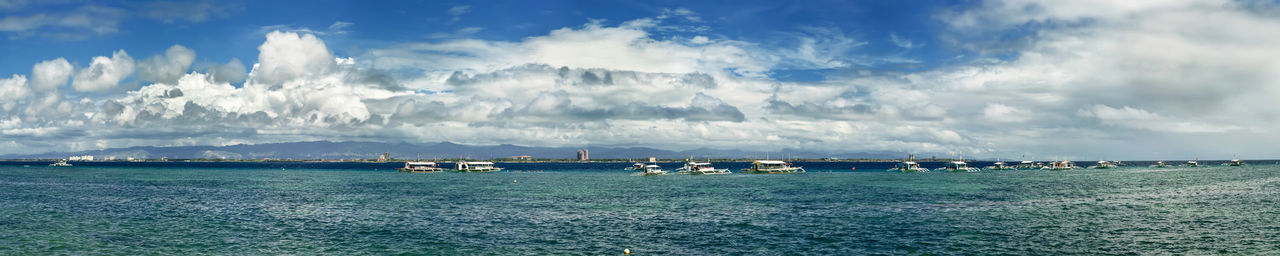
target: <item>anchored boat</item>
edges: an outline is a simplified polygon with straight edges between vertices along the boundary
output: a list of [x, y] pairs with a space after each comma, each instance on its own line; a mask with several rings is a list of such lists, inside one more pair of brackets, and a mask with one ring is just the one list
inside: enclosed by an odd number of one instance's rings
[[1051, 164], [1040, 169], [1044, 170], [1070, 170], [1078, 168], [1073, 162], [1069, 161], [1057, 161], [1049, 163]]
[[1107, 169], [1116, 168], [1117, 166], [1115, 163], [1107, 161], [1098, 161], [1096, 165], [1088, 167], [1090, 169]]
[[806, 171], [801, 167], [797, 167], [793, 166], [789, 163], [783, 161], [769, 160], [758, 160], [753, 162], [750, 168], [744, 169], [741, 172], [752, 174], [780, 174], [803, 173]]
[[73, 166], [66, 161], [66, 160], [60, 160], [57, 162], [53, 163], [48, 166], [52, 167], [69, 167]]
[[635, 174], [635, 175], [640, 176], [650, 176], [665, 175], [668, 173], [665, 171], [661, 170], [661, 168], [657, 165], [645, 165], [642, 170], [642, 171]]
[[400, 172], [415, 173], [435, 173], [442, 172], [445, 170], [439, 167], [436, 163], [432, 162], [405, 162], [405, 166], [402, 168], [396, 168], [396, 170]]
[[1156, 164], [1148, 166], [1150, 167], [1148, 168], [1165, 168], [1170, 167], [1163, 161], [1157, 161]]
[[973, 167], [968, 167], [964, 161], [952, 161], [947, 163], [944, 167], [938, 168], [934, 170], [953, 172], [978, 172], [982, 169]]
[[677, 169], [677, 172], [686, 174], [695, 175], [707, 175], [728, 174], [732, 173], [727, 169], [717, 169], [711, 166], [711, 163], [701, 162], [703, 163], [690, 161], [682, 167]]
[[497, 172], [502, 170], [504, 168], [499, 168], [494, 166], [493, 162], [458, 162], [455, 167], [454, 171], [461, 172]]

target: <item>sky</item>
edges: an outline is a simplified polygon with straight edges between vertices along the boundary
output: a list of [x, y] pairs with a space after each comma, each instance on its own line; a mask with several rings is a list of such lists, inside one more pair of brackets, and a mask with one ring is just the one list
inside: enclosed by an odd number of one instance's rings
[[230, 145], [323, 140], [541, 146], [639, 146], [675, 150], [706, 148], [769, 151], [791, 149], [830, 153], [879, 151], [960, 154], [973, 158], [1166, 160], [1171, 159], [1280, 159], [1279, 104], [1272, 104], [1280, 93], [1280, 4], [1274, 1], [1178, 0], [1159, 1], [1049, 0], [927, 1], [425, 1], [136, 1], [102, 2], [0, 0], [0, 154], [90, 150], [136, 146]]

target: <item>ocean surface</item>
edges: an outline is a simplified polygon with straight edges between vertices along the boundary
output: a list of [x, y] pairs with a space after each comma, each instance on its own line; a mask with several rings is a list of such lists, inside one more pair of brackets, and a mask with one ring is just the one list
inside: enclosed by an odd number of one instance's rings
[[[1204, 161], [1209, 167], [1152, 169], [1136, 161], [1120, 169], [1055, 171], [984, 171], [976, 173], [885, 173], [892, 163], [796, 163], [810, 172], [784, 175], [631, 176], [626, 163], [498, 163], [508, 169], [499, 173], [397, 173], [397, 163], [188, 163], [73, 162], [76, 167], [52, 168], [45, 162], [0, 162], [0, 255], [61, 254], [298, 254], [302, 255], [401, 254], [502, 254], [619, 255], [627, 248], [635, 255], [818, 254], [823, 255], [902, 254], [1188, 254], [1280, 254], [1280, 166], [1273, 161], [1255, 161], [1244, 167], [1217, 166], [1217, 162]], [[742, 169], [747, 163], [715, 163], [720, 168]], [[679, 164], [670, 162], [662, 167], [674, 170]], [[938, 167], [942, 163], [924, 163], [926, 167]]]

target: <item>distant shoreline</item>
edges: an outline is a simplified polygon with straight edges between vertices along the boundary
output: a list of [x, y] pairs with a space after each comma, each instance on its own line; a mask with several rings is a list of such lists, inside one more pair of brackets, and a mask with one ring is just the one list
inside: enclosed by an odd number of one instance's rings
[[[211, 162], [268, 163], [400, 163], [414, 161], [438, 162], [449, 163], [463, 161], [482, 161], [500, 163], [645, 163], [651, 161], [639, 161], [624, 159], [607, 159], [582, 161], [567, 159], [546, 159], [526, 160], [492, 159], [483, 160], [477, 159], [396, 159], [384, 161], [370, 160], [334, 160], [312, 159], [305, 160], [283, 159], [255, 159], [251, 160], [239, 159], [145, 159], [143, 160], [71, 160], [67, 162], [129, 162], [150, 163], [173, 162]], [[802, 159], [771, 159], [796, 162], [832, 162], [836, 163], [843, 162], [855, 163], [862, 162], [899, 162], [903, 159]], [[749, 162], [763, 159], [739, 158], [735, 159], [694, 159], [694, 161], [705, 162]], [[0, 161], [15, 162], [47, 162], [63, 160], [54, 158], [46, 159], [0, 159]], [[686, 159], [655, 159], [654, 163], [681, 163], [690, 161]], [[1119, 160], [1123, 162], [1150, 162], [1161, 161], [1172, 162], [1191, 161], [1189, 160]], [[918, 159], [914, 162], [950, 162], [958, 159]], [[996, 160], [969, 159], [968, 162], [995, 162]], [[1280, 161], [1276, 159], [1256, 159], [1247, 161]], [[1228, 161], [1227, 159], [1217, 160], [1202, 160], [1197, 161], [1207, 161], [1211, 162]], [[1068, 160], [1075, 162], [1090, 162], [1095, 160]], [[1031, 160], [1037, 162], [1049, 162], [1054, 160]], [[1021, 162], [1020, 161], [1005, 161], [1011, 163]]]

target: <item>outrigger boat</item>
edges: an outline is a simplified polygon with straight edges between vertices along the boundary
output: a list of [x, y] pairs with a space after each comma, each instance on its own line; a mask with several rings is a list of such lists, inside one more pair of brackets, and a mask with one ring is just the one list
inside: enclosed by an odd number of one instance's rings
[[1022, 161], [1017, 165], [1013, 167], [1016, 169], [1041, 169], [1045, 166], [1043, 164], [1032, 161], [1026, 160]]
[[1238, 155], [1228, 162], [1223, 164], [1223, 165], [1230, 166], [1244, 166], [1245, 164], [1243, 161], [1238, 158]]
[[897, 163], [894, 168], [887, 170], [893, 172], [929, 172], [929, 169], [921, 167], [918, 163], [914, 162], [914, 155], [909, 153], [907, 160]]
[[1184, 166], [1189, 167], [1201, 167], [1201, 166], [1196, 159], [1192, 161], [1187, 161], [1184, 165]]
[[909, 172], [929, 172], [929, 169], [921, 167], [918, 163], [911, 161], [906, 161], [902, 162], [898, 162], [894, 168], [888, 170], [888, 171]]
[[66, 161], [66, 160], [60, 160], [57, 162], [53, 163], [48, 166], [52, 167], [69, 167], [73, 166]]
[[665, 175], [668, 173], [665, 171], [661, 170], [661, 168], [657, 165], [645, 165], [641, 172], [636, 173], [635, 175], [640, 176], [650, 176]]
[[643, 170], [645, 166], [645, 164], [639, 163], [633, 163], [633, 165], [624, 169], [625, 170], [630, 171]]
[[494, 167], [494, 163], [490, 162], [458, 162], [455, 167], [454, 171], [459, 172], [497, 172], [502, 170], [503, 168]]
[[769, 160], [757, 160], [752, 163], [751, 167], [742, 170], [743, 173], [756, 174], [780, 174], [803, 173], [806, 171], [801, 167], [797, 167], [793, 166], [789, 163], [783, 161]]
[[980, 168], [968, 167], [964, 161], [953, 161], [948, 163], [943, 167], [935, 169], [939, 171], [958, 172], [978, 172], [981, 170]]
[[436, 163], [432, 162], [405, 162], [405, 166], [402, 168], [396, 168], [396, 170], [400, 172], [415, 173], [435, 173], [442, 172], [445, 170], [439, 167]]
[[1013, 170], [1018, 169], [1012, 166], [1007, 165], [1005, 162], [1001, 161], [996, 161], [998, 162], [994, 162], [992, 166], [985, 167], [987, 168], [985, 169], [992, 170]]
[[1148, 166], [1150, 167], [1148, 168], [1166, 168], [1171, 166], [1165, 165], [1167, 164], [1163, 161], [1157, 161], [1156, 164]]
[[1057, 161], [1049, 163], [1051, 164], [1040, 169], [1044, 170], [1069, 170], [1078, 168], [1073, 162], [1069, 161]]
[[1098, 161], [1096, 165], [1088, 167], [1090, 169], [1107, 169], [1116, 168], [1117, 166], [1115, 163], [1106, 161]]
[[717, 169], [711, 166], [711, 163], [702, 162], [702, 163], [690, 161], [682, 167], [677, 169], [678, 173], [694, 175], [707, 175], [728, 174], [732, 173], [727, 169]]

